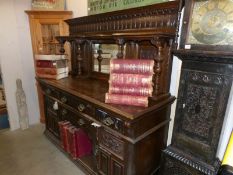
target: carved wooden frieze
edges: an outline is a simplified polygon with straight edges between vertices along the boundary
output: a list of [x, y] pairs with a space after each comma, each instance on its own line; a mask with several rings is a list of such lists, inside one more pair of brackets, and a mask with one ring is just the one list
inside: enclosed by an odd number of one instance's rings
[[144, 8], [138, 8], [130, 9], [107, 13], [84, 17], [76, 19], [66, 20], [70, 27], [70, 35], [78, 35], [82, 33], [99, 32], [104, 33], [124, 30], [126, 33], [126, 30], [137, 30], [139, 29], [146, 30], [144, 29], [153, 30], [167, 29], [166, 34], [171, 32], [175, 33], [177, 25], [178, 14], [179, 6], [179, 1], [172, 1], [174, 2], [169, 2], [161, 4], [157, 4], [143, 7]]

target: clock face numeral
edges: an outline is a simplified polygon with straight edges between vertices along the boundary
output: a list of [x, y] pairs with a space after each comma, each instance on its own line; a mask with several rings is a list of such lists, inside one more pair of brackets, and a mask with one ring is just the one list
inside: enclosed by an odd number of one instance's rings
[[191, 25], [188, 34], [189, 32], [188, 39], [188, 43], [186, 44], [195, 44], [218, 45], [233, 45], [232, 39], [233, 37], [233, 1], [231, 0], [194, 0], [194, 4], [191, 21]]

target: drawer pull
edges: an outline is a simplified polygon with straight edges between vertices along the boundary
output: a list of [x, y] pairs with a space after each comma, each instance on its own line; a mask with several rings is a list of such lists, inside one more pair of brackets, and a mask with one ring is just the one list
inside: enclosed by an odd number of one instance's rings
[[51, 93], [51, 90], [50, 89], [46, 89], [45, 93], [48, 95], [52, 94]]
[[65, 96], [61, 98], [61, 102], [64, 103], [68, 102], [67, 101], [67, 98]]
[[78, 106], [78, 110], [81, 112], [85, 110], [85, 105], [83, 104], [79, 104]]
[[64, 116], [68, 113], [66, 109], [63, 109], [62, 112], [63, 117]]
[[58, 102], [56, 100], [53, 105], [53, 109], [56, 110], [58, 110], [59, 106], [58, 108]]
[[110, 117], [108, 117], [104, 119], [103, 122], [105, 125], [110, 126], [115, 123], [114, 122]]
[[81, 126], [85, 124], [85, 121], [83, 119], [79, 119], [78, 122], [79, 125]]

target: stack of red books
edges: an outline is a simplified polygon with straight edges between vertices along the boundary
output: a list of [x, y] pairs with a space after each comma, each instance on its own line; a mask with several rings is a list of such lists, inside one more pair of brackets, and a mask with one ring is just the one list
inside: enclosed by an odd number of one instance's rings
[[68, 65], [67, 60], [65, 55], [35, 55], [35, 63], [36, 75], [41, 78], [55, 79], [59, 80], [58, 79], [64, 78], [68, 76]]
[[148, 107], [148, 97], [152, 95], [153, 89], [153, 85], [152, 80], [154, 72], [154, 61], [152, 60], [118, 59], [114, 59], [110, 61], [110, 73], [109, 88], [109, 92], [105, 96], [105, 102], [108, 103], [119, 104], [139, 106]]
[[61, 146], [65, 151], [71, 155], [73, 159], [76, 159], [84, 156], [89, 155], [92, 153], [92, 143], [89, 137], [86, 132], [82, 129], [74, 126], [68, 121], [61, 121], [59, 122], [60, 136]]

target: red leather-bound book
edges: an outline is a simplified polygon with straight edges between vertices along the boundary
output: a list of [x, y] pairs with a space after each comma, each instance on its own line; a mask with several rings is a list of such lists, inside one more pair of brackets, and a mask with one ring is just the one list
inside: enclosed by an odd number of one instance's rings
[[115, 86], [113, 85], [109, 87], [109, 94], [118, 94], [127, 95], [144, 96], [152, 96], [153, 89], [151, 85], [151, 87], [135, 87], [119, 86]]
[[61, 147], [64, 149], [65, 142], [64, 137], [64, 126], [69, 125], [70, 125], [70, 122], [65, 120], [66, 121], [62, 121], [58, 122], [60, 134], [60, 139]]
[[84, 156], [89, 155], [92, 153], [92, 143], [89, 137], [85, 131], [83, 129], [79, 128], [78, 129], [75, 133], [76, 141], [77, 158], [78, 156], [79, 158]]
[[140, 87], [144, 87], [151, 88], [153, 84], [152, 83], [152, 79], [153, 75], [134, 74], [121, 74], [113, 73], [109, 75], [111, 76], [110, 77], [109, 82], [110, 86], [127, 87], [136, 87], [134, 88]]
[[113, 73], [122, 73], [133, 74], [131, 73], [138, 74], [145, 74], [152, 75], [154, 72], [154, 60], [150, 60], [134, 59], [111, 59], [110, 64], [110, 72]]
[[148, 97], [142, 96], [123, 95], [121, 94], [112, 94], [106, 93], [105, 96], [105, 103], [119, 104], [123, 105], [127, 105], [138, 106], [147, 107], [148, 105]]
[[46, 68], [36, 67], [36, 72], [39, 74], [44, 74], [55, 75], [68, 72], [68, 70], [69, 72], [68, 67], [60, 68]]
[[36, 60], [36, 67], [49, 68], [62, 68], [67, 67], [67, 59], [64, 59], [60, 60], [54, 60], [56, 61], [52, 60]]
[[64, 143], [64, 150], [69, 153], [70, 152], [69, 147], [69, 142], [68, 138], [69, 128], [73, 125], [66, 125], [63, 127], [64, 139], [63, 137]]
[[52, 79], [56, 79], [57, 80], [68, 77], [68, 72], [66, 72], [54, 75], [48, 74], [41, 74], [36, 72], [36, 75], [41, 78]]
[[69, 132], [68, 136], [69, 146], [70, 155], [71, 155], [73, 159], [77, 159], [77, 153], [76, 140], [75, 133], [79, 130], [74, 126], [73, 126], [69, 128]]

